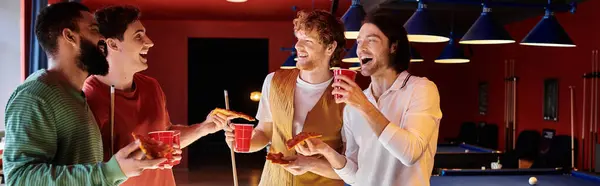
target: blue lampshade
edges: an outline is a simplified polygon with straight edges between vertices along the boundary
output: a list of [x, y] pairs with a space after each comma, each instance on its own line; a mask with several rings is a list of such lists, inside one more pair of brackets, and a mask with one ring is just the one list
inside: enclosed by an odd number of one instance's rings
[[419, 52], [413, 47], [411, 46], [410, 50], [411, 54], [411, 58], [410, 62], [423, 62], [424, 60], [421, 56]]
[[292, 69], [296, 68], [296, 63], [297, 55], [295, 51], [292, 51], [292, 53], [286, 60], [280, 68], [283, 69]]
[[554, 13], [549, 10], [546, 10], [546, 14], [542, 19], [522, 41], [520, 44], [523, 45], [537, 46], [558, 47], [574, 47], [576, 46], [560, 24], [554, 15]]
[[355, 43], [351, 49], [350, 49], [342, 60], [342, 62], [351, 63], [360, 63], [360, 61], [357, 55], [357, 43]]
[[359, 71], [360, 71], [361, 67], [361, 63], [352, 63], [350, 67], [349, 68], [350, 70]]
[[344, 34], [345, 34], [346, 39], [356, 39], [357, 37], [362, 24], [362, 22], [365, 16], [365, 13], [363, 8], [360, 4], [360, 0], [352, 0], [352, 4], [351, 5], [344, 15], [343, 15], [341, 20], [344, 24], [346, 30]]
[[444, 49], [440, 56], [435, 60], [435, 63], [466, 63], [470, 62], [470, 58], [469, 60], [464, 54], [464, 52], [460, 46], [454, 42], [454, 40], [451, 33], [451, 37], [448, 44]]
[[483, 10], [480, 16], [471, 27], [467, 32], [459, 43], [462, 44], [501, 44], [514, 43], [515, 41], [506, 30], [502, 26], [497, 24], [493, 18], [491, 14], [491, 8], [488, 8], [484, 3]]
[[450, 39], [438, 29], [436, 25], [433, 21], [427, 9], [427, 5], [420, 1], [417, 9], [415, 12], [408, 20], [404, 25], [407, 32], [408, 40], [412, 42], [432, 43], [445, 42]]

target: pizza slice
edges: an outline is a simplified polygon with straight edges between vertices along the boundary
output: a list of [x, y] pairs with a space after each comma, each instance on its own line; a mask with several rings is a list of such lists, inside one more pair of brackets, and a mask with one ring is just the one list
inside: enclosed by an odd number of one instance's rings
[[288, 149], [289, 150], [293, 149], [297, 144], [303, 145], [305, 144], [305, 140], [313, 138], [317, 138], [322, 137], [322, 136], [323, 135], [312, 132], [302, 132], [300, 133], [292, 138], [292, 139], [286, 141], [286, 145]]
[[148, 136], [135, 134], [136, 133], [132, 133], [133, 138], [140, 141], [140, 148], [145, 155], [147, 160], [148, 159], [169, 158], [171, 158], [174, 150], [172, 147], [166, 144], [161, 141], [156, 140]]
[[280, 152], [278, 153], [268, 153], [266, 157], [266, 160], [268, 160], [272, 162], [274, 164], [288, 164], [291, 162], [287, 160], [284, 160], [283, 157], [284, 155]]
[[216, 108], [212, 111], [211, 111], [210, 115], [213, 115], [219, 113], [224, 115], [228, 117], [241, 118], [250, 121], [255, 121], [255, 118], [252, 117], [243, 113], [229, 110], [218, 108]]

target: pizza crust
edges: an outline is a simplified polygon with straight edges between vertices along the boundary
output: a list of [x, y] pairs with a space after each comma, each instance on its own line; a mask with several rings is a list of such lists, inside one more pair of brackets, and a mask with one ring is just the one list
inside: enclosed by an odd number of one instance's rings
[[268, 153], [266, 157], [266, 159], [270, 161], [274, 164], [280, 164], [285, 165], [290, 163], [290, 161], [282, 159], [283, 158], [283, 154], [280, 152], [278, 153]]
[[243, 113], [229, 110], [224, 109], [220, 108], [216, 108], [212, 111], [211, 111], [210, 115], [214, 115], [218, 113], [222, 114], [228, 117], [242, 118], [243, 119], [250, 121], [255, 121], [255, 118], [252, 117]]
[[304, 145], [307, 139], [316, 138], [322, 137], [322, 135], [317, 133], [311, 132], [302, 132], [300, 133], [292, 138], [292, 139], [286, 141], [286, 145], [288, 149], [289, 150], [293, 149], [296, 145]]

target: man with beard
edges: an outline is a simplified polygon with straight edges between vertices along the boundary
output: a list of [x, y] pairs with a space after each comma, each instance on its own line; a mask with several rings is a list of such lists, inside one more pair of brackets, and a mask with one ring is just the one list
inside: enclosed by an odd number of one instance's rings
[[[301, 132], [315, 132], [321, 134], [324, 141], [338, 151], [342, 152], [343, 146], [341, 138], [343, 104], [335, 104], [331, 85], [333, 77], [330, 67], [340, 62], [340, 58], [345, 44], [344, 31], [344, 26], [336, 17], [325, 11], [317, 10], [315, 11], [300, 11], [293, 22], [295, 35], [298, 41], [295, 46], [298, 56], [297, 69], [289, 70], [280, 70], [270, 74], [266, 77], [262, 88], [263, 95], [260, 101], [257, 116], [259, 123], [252, 136], [250, 151], [255, 153], [270, 144], [269, 152], [284, 154], [284, 159], [292, 161], [287, 165], [280, 165], [267, 161], [263, 170], [260, 185], [274, 186], [309, 185], [332, 186], [344, 184], [335, 173], [329, 163], [322, 158], [297, 155], [295, 151], [287, 149], [285, 142]], [[226, 140], [231, 147], [234, 140], [234, 127], [226, 127]]]
[[138, 141], [131, 143], [119, 151], [107, 162], [102, 162], [102, 142], [100, 133], [81, 89], [86, 78], [93, 74], [107, 74], [108, 64], [105, 58], [105, 52], [98, 49], [103, 42], [96, 23], [87, 7], [77, 3], [67, 2], [53, 4], [41, 10], [35, 24], [36, 37], [49, 58], [50, 68], [40, 70], [29, 76], [12, 94], [6, 107], [6, 139], [3, 160], [7, 185], [118, 185], [128, 178], [139, 175], [144, 169], [155, 168], [167, 159], [143, 160]]
[[407, 71], [410, 59], [410, 46], [401, 19], [390, 10], [382, 9], [368, 15], [359, 32], [357, 54], [362, 63], [361, 74], [371, 77], [371, 85], [364, 91], [353, 81], [345, 77], [337, 77], [340, 81], [332, 85], [341, 89], [336, 89], [331, 93], [343, 95], [335, 102], [348, 104], [344, 110], [344, 135], [346, 143], [345, 156], [339, 153], [319, 139], [312, 139], [307, 141], [307, 147], [297, 146], [297, 151], [304, 155], [312, 155], [321, 154], [328, 160], [341, 178], [348, 183], [354, 186], [387, 185], [406, 186], [428, 186], [431, 174], [437, 145], [440, 118], [442, 117], [439, 94], [436, 85], [426, 78], [413, 76]]
[[[187, 125], [175, 125], [170, 122], [169, 114], [166, 107], [166, 97], [157, 80], [139, 72], [148, 69], [146, 54], [154, 44], [146, 34], [146, 30], [140, 20], [140, 13], [137, 8], [130, 6], [111, 6], [96, 11], [95, 18], [99, 25], [100, 32], [106, 39], [108, 54], [107, 58], [110, 68], [108, 74], [95, 75], [88, 78], [83, 89], [91, 109], [102, 132], [105, 155], [105, 160], [110, 157], [111, 144], [114, 144], [114, 149], [118, 149], [134, 141], [130, 133], [145, 134], [156, 131], [173, 130], [179, 130], [182, 149], [203, 136], [219, 131], [224, 127], [218, 126], [209, 118], [201, 124]], [[146, 170], [139, 176], [128, 180], [121, 185], [152, 185], [175, 186], [175, 180], [171, 168], [161, 170]], [[110, 119], [111, 98], [109, 93], [111, 84], [115, 86], [114, 109], [114, 134], [111, 134]], [[174, 160], [167, 167], [178, 162], [179, 158]], [[113, 136], [115, 141], [111, 142], [111, 136]]]

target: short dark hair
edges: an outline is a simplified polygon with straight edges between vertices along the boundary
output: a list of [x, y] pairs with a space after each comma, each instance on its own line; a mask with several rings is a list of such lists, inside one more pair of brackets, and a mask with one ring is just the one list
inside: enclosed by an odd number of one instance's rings
[[95, 12], [95, 18], [99, 25], [99, 29], [101, 34], [106, 38], [115, 38], [123, 41], [124, 34], [127, 29], [128, 25], [140, 19], [141, 14], [138, 8], [131, 6], [126, 5], [124, 6], [112, 6], [103, 8]]
[[389, 47], [393, 44], [397, 44], [397, 48], [396, 52], [392, 54], [390, 64], [394, 69], [398, 73], [408, 69], [409, 67], [411, 55], [410, 54], [410, 44], [408, 40], [407, 33], [403, 25], [404, 21], [401, 20], [401, 16], [397, 15], [397, 13], [390, 9], [380, 8], [368, 14], [364, 22], [373, 24], [379, 28], [389, 40]]
[[302, 10], [297, 13], [297, 17], [293, 21], [294, 27], [294, 31], [310, 31], [314, 30], [318, 33], [320, 41], [326, 45], [332, 44], [335, 41], [337, 45], [331, 57], [330, 62], [330, 66], [337, 66], [341, 60], [342, 54], [344, 50], [346, 43], [345, 35], [344, 34], [345, 28], [342, 22], [329, 12], [322, 10], [318, 10], [310, 11]]
[[58, 43], [57, 39], [61, 37], [63, 29], [69, 29], [75, 32], [79, 31], [77, 21], [83, 17], [81, 11], [91, 12], [86, 6], [79, 3], [73, 2], [61, 2], [59, 3], [51, 4], [50, 6], [44, 7], [36, 17], [35, 30], [36, 37], [43, 49], [50, 55], [56, 54], [58, 47]]

